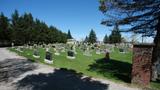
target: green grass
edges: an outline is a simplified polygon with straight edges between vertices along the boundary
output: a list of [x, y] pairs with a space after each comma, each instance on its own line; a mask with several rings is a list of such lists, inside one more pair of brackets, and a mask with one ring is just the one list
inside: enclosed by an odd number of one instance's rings
[[[119, 53], [118, 49], [115, 48], [115, 51], [110, 53], [110, 57], [111, 59], [110, 61], [106, 61], [102, 58], [106, 55], [100, 54], [102, 55], [99, 55], [95, 54], [95, 50], [93, 53], [92, 51], [92, 57], [84, 56], [82, 51], [79, 49], [77, 50], [78, 54], [76, 55], [76, 59], [72, 60], [66, 58], [67, 54], [65, 51], [65, 53], [61, 53], [60, 56], [58, 56], [54, 55], [54, 51], [52, 50], [51, 50], [53, 54], [53, 64], [50, 65], [59, 68], [63, 68], [72, 69], [80, 73], [82, 73], [85, 75], [97, 78], [108, 79], [117, 82], [124, 82], [129, 84], [131, 79], [131, 71], [132, 57], [132, 53], [131, 51], [127, 53], [123, 54], [124, 53]], [[41, 48], [39, 49], [40, 53], [40, 59], [36, 59], [32, 56], [33, 54], [33, 50], [26, 49], [23, 53], [21, 53], [11, 48], [10, 49], [10, 50], [15, 52], [22, 56], [26, 57], [31, 60], [40, 61], [41, 63], [45, 63], [44, 60], [45, 54], [45, 50]], [[152, 81], [151, 86], [156, 88], [160, 88], [160, 83], [154, 83]], [[29, 53], [31, 55], [26, 55]]]

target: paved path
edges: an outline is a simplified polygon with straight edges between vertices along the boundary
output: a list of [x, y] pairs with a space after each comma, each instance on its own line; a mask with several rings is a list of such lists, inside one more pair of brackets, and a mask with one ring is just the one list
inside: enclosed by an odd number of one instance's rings
[[55, 69], [52, 67], [45, 65], [40, 64], [38, 63], [32, 62], [23, 57], [19, 56], [14, 53], [9, 51], [5, 48], [0, 48], [0, 90], [141, 90], [136, 88], [131, 88], [125, 85], [115, 83], [107, 80], [97, 79], [92, 78], [84, 76], [80, 73], [75, 72], [74, 70], [60, 69]]

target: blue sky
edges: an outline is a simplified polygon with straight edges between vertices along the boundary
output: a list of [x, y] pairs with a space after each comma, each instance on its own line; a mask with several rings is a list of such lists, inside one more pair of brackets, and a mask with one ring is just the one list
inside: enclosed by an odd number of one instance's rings
[[[103, 40], [103, 38], [105, 35], [105, 34], [109, 35], [112, 28], [108, 28], [100, 24], [100, 23], [104, 16], [98, 9], [99, 4], [98, 1], [99, 0], [0, 0], [0, 12], [3, 12], [6, 16], [11, 17], [11, 14], [15, 11], [13, 10], [17, 9], [21, 15], [22, 14], [25, 12], [29, 12], [32, 13], [33, 17], [36, 18], [37, 18], [43, 21], [50, 26], [51, 25], [55, 26], [56, 27], [62, 31], [65, 32], [67, 32], [69, 28], [70, 29], [72, 36], [78, 40], [79, 40], [86, 37], [85, 36], [89, 34], [90, 30], [92, 29], [96, 32], [98, 39], [99, 40]], [[122, 34], [126, 37], [131, 37], [126, 34]]]
[[99, 40], [102, 40], [104, 36], [106, 33], [110, 34], [105, 26], [101, 25], [100, 24], [101, 21], [103, 17], [103, 14], [98, 10], [98, 6], [99, 6], [98, 0], [1, 0], [0, 3], [0, 11], [4, 13], [6, 16], [10, 17], [14, 10], [17, 9], [21, 15], [22, 14], [25, 12], [31, 12], [34, 18], [37, 18], [45, 22], [49, 25], [52, 25], [58, 28], [64, 32], [67, 32], [69, 28], [70, 29], [73, 36], [74, 37], [77, 39], [85, 38], [86, 35], [88, 35], [91, 29], [95, 30], [96, 33]]

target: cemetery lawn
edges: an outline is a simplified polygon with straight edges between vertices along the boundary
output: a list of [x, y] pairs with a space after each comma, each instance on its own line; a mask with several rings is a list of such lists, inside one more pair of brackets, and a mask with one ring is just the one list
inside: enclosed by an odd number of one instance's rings
[[[115, 51], [110, 53], [110, 56], [111, 60], [107, 61], [102, 58], [106, 55], [103, 54], [97, 55], [94, 50], [92, 53], [92, 56], [84, 56], [82, 51], [79, 49], [76, 50], [78, 54], [76, 54], [76, 59], [72, 60], [66, 58], [67, 54], [66, 52], [61, 52], [59, 56], [54, 55], [54, 51], [55, 50], [51, 49], [53, 56], [53, 64], [49, 64], [52, 66], [58, 68], [63, 68], [75, 70], [76, 72], [81, 73], [85, 75], [97, 78], [106, 79], [113, 80], [111, 81], [118, 82], [124, 82], [129, 84], [131, 79], [131, 75], [132, 59], [132, 52], [130, 51], [127, 53], [119, 53], [119, 51], [116, 47], [115, 50]], [[16, 50], [12, 48], [9, 48], [9, 50], [15, 52], [21, 56], [23, 56], [29, 59], [30, 60], [43, 63], [46, 64], [44, 61], [45, 55], [45, 50], [41, 48], [39, 49], [40, 53], [40, 57], [41, 58], [37, 59], [32, 56], [33, 54], [33, 50], [27, 49], [23, 51], [25, 52], [19, 52]], [[155, 88], [160, 88], [160, 84], [155, 82], [153, 82], [152, 81], [151, 86]]]

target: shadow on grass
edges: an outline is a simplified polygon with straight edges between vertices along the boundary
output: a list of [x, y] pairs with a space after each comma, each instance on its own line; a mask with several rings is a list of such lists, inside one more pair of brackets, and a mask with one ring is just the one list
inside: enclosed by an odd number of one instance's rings
[[30, 71], [36, 69], [36, 66], [32, 63], [34, 62], [24, 59], [20, 59], [15, 58], [11, 59], [7, 59], [3, 61], [0, 62], [0, 82], [9, 82], [14, 78], [15, 78], [28, 71]]
[[45, 74], [41, 73], [37, 75], [29, 75], [27, 76], [23, 79], [17, 82], [16, 84], [18, 88], [17, 90], [25, 89], [26, 90], [108, 90], [108, 85], [106, 84], [102, 84], [101, 82], [97, 81], [90, 80], [92, 79], [88, 77], [83, 77], [81, 73], [77, 73], [73, 70], [69, 70], [62, 68], [61, 69], [57, 69], [52, 73]]
[[125, 82], [130, 83], [131, 81], [131, 67], [132, 65], [126, 62], [121, 62], [116, 60], [110, 59], [112, 60], [107, 61], [103, 58], [101, 59], [96, 60], [96, 62], [90, 65], [89, 66], [89, 71], [92, 71], [97, 72], [105, 76], [105, 77], [112, 78], [124, 81]]

